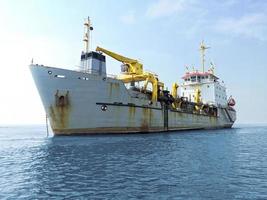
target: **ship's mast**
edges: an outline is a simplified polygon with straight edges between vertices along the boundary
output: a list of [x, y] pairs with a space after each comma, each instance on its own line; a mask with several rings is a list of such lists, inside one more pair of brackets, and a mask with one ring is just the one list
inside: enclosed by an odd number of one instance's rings
[[90, 18], [89, 17], [85, 20], [84, 25], [84, 40], [83, 38], [84, 44], [84, 52], [87, 53], [90, 51], [90, 33], [93, 29]]
[[201, 53], [201, 59], [202, 67], [202, 71], [205, 72], [205, 50], [209, 49], [210, 47], [205, 46], [203, 39], [200, 45], [200, 49], [199, 49]]

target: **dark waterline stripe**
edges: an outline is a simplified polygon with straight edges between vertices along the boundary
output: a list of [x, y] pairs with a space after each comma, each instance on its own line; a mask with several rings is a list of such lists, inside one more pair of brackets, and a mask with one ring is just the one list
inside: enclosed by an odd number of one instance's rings
[[[141, 106], [133, 104], [129, 103], [131, 104], [115, 103], [108, 103], [100, 102], [96, 102], [96, 105], [105, 105], [118, 106], [129, 107], [144, 108], [152, 109], [153, 111], [153, 109], [156, 110], [160, 110], [164, 111], [162, 110], [164, 109], [160, 108], [145, 106]], [[185, 111], [173, 110], [169, 109], [170, 112], [175, 112], [187, 114], [196, 115], [204, 116], [209, 117], [220, 118], [217, 116], [213, 116], [197, 113], [183, 112]]]

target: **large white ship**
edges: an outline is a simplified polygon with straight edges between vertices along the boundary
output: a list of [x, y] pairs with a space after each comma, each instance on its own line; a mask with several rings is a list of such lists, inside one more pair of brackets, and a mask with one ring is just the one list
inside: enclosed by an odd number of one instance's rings
[[[207, 48], [202, 41], [200, 48], [202, 55], [202, 70], [196, 70], [188, 71], [182, 78], [184, 82], [180, 85], [173, 83], [171, 91], [166, 90], [164, 83], [159, 81], [159, 77], [155, 74], [144, 70], [142, 64], [137, 60], [128, 58], [99, 47], [94, 51], [89, 51], [89, 44], [90, 32], [92, 28], [89, 17], [84, 24], [85, 28], [84, 42], [85, 48], [81, 56], [81, 64], [79, 70], [71, 70], [35, 64], [31, 63], [30, 68], [44, 107], [54, 133], [56, 135], [94, 134], [99, 133], [119, 133], [152, 132], [193, 129], [231, 128], [236, 119], [236, 112], [233, 107], [235, 103], [233, 98], [228, 98], [226, 94], [226, 87], [220, 82], [218, 77], [214, 73], [214, 68], [211, 64], [209, 71], [205, 71], [204, 54]], [[105, 54], [121, 62], [121, 74], [116, 76], [107, 75], [106, 70], [106, 59]]]

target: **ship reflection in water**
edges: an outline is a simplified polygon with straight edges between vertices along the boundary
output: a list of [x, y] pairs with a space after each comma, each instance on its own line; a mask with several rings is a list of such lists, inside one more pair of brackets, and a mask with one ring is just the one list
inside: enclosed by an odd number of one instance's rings
[[243, 199], [247, 198], [258, 199], [267, 197], [267, 175], [266, 171], [267, 161], [267, 147], [264, 141], [267, 141], [267, 127], [246, 127], [218, 130], [188, 131], [173, 133], [114, 135], [106, 135], [86, 137], [53, 137], [45, 138], [45, 127], [7, 127], [0, 129], [0, 198], [31, 198], [36, 199], [53, 197], [57, 198], [89, 198], [126, 199], [130, 198], [141, 199], [175, 199], [179, 198], [186, 199]]

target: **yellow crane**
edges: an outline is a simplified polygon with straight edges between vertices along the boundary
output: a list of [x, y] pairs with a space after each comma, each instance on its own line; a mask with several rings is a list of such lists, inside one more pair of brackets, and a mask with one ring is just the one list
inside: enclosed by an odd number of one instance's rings
[[96, 51], [102, 52], [118, 61], [122, 62], [124, 66], [124, 70], [125, 74], [134, 74], [138, 75], [143, 74], [143, 66], [142, 64], [138, 62], [138, 60], [133, 59], [125, 57], [116, 53], [100, 47], [98, 47], [97, 46]]
[[138, 61], [138, 60], [125, 57], [121, 55], [103, 48], [97, 46], [96, 51], [102, 52], [118, 61], [123, 63], [122, 68], [122, 74], [117, 78], [119, 79], [126, 83], [142, 81], [145, 81], [144, 88], [145, 91], [149, 82], [150, 83], [152, 84], [152, 102], [157, 102], [158, 98], [158, 92], [159, 90], [164, 88], [164, 83], [160, 82], [159, 81], [157, 75], [156, 75], [152, 73], [143, 71], [143, 64]]
[[200, 99], [201, 95], [201, 92], [199, 88], [197, 88], [195, 89], [194, 102], [197, 104], [201, 103], [201, 97]]
[[171, 94], [174, 98], [178, 98], [178, 91], [179, 85], [177, 83], [173, 83], [172, 88]]
[[201, 107], [200, 106], [201, 102], [202, 104], [201, 97], [201, 91], [198, 87], [197, 89], [196, 87], [194, 97], [194, 102], [196, 103], [195, 108], [198, 112], [199, 111]]

